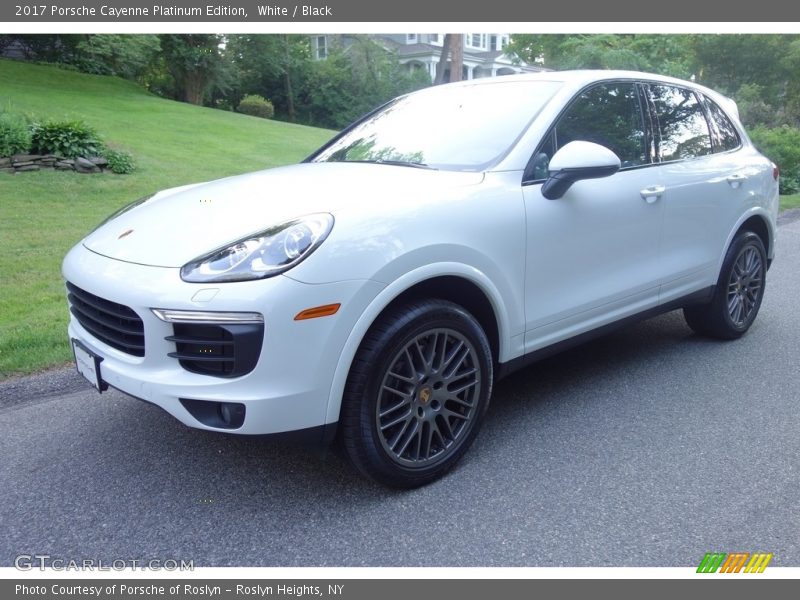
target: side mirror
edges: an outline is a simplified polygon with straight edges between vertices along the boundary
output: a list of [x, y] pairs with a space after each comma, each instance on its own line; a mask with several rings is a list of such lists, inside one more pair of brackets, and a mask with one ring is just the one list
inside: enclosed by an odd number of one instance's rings
[[620, 168], [621, 162], [614, 152], [601, 145], [585, 141], [573, 141], [560, 148], [554, 155], [549, 164], [549, 174], [540, 191], [544, 197], [551, 200], [561, 198], [567, 191], [572, 184], [580, 180], [607, 177], [617, 172]]

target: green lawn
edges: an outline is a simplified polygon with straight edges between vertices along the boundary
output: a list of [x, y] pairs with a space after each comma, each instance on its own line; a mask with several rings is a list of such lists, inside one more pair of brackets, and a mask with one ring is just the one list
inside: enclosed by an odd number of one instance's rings
[[266, 120], [160, 99], [125, 80], [91, 75], [0, 59], [0, 106], [42, 117], [79, 118], [96, 128], [105, 140], [132, 152], [139, 168], [133, 175], [86, 175], [62, 172], [32, 172], [15, 175], [0, 173], [0, 378], [36, 371], [71, 360], [66, 338], [67, 311], [59, 265], [66, 251], [112, 211], [140, 196], [165, 188], [299, 161], [331, 136], [330, 131]]
[[780, 201], [780, 209], [784, 210], [796, 208], [800, 208], [800, 193], [786, 196], [781, 196]]

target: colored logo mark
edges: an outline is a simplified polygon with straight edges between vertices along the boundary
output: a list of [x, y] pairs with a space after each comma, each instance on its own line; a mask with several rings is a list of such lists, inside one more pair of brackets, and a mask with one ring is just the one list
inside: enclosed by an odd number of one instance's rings
[[737, 573], [741, 572], [748, 573], [763, 573], [773, 557], [773, 553], [706, 553], [697, 569], [696, 573]]

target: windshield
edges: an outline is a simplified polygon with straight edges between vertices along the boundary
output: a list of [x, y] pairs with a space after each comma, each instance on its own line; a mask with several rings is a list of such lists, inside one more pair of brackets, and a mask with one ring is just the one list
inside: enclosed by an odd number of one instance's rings
[[313, 162], [374, 162], [452, 170], [484, 170], [505, 155], [536, 115], [562, 84], [550, 81], [499, 81], [488, 84], [432, 87], [394, 100], [347, 131], [312, 158]]

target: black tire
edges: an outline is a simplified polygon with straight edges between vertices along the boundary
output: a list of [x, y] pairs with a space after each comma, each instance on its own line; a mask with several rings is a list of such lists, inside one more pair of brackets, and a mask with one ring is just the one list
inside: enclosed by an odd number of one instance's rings
[[361, 473], [385, 485], [400, 488], [414, 488], [438, 479], [454, 466], [474, 440], [488, 406], [492, 387], [493, 365], [487, 337], [476, 319], [460, 306], [448, 301], [432, 299], [412, 303], [389, 310], [376, 321], [364, 338], [351, 367], [344, 393], [340, 418], [341, 439], [347, 455]]
[[763, 298], [766, 281], [767, 260], [765, 248], [760, 237], [751, 231], [742, 231], [735, 237], [726, 254], [712, 300], [707, 304], [688, 306], [684, 308], [684, 316], [689, 327], [698, 334], [719, 339], [730, 340], [739, 338], [749, 329], [757, 315]]

